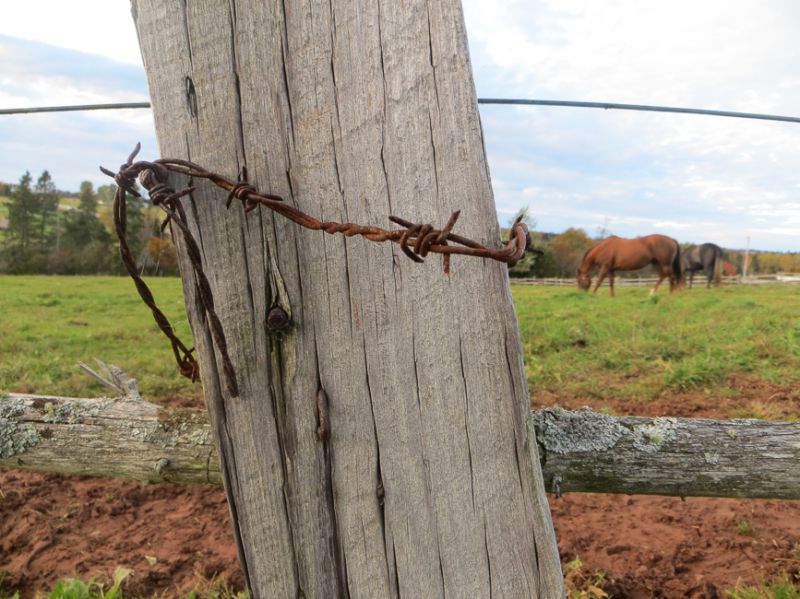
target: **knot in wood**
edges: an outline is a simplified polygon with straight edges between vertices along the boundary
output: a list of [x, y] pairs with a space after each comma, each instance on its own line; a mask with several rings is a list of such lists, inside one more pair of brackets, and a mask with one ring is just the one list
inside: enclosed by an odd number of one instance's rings
[[274, 306], [268, 311], [267, 318], [267, 327], [270, 332], [278, 332], [288, 327], [290, 323], [289, 316], [283, 308], [279, 306]]

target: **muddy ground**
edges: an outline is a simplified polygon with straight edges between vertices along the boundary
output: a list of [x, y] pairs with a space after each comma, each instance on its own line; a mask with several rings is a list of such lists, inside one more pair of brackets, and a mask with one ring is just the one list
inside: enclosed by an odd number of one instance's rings
[[[55, 579], [77, 574], [83, 578], [109, 579], [118, 565], [134, 570], [124, 586], [130, 595], [176, 597], [191, 589], [207, 587], [212, 580], [223, 581], [232, 589], [242, 589], [243, 581], [229, 529], [229, 518], [224, 493], [218, 488], [141, 483], [111, 479], [95, 479], [0, 470], [0, 573], [4, 573], [0, 590], [7, 592], [19, 591], [22, 599], [49, 588]], [[613, 597], [726, 597], [725, 590], [742, 581], [752, 583], [786, 573], [800, 582], [800, 501], [686, 498], [585, 494], [569, 494], [550, 501], [562, 559], [571, 572], [579, 557], [581, 574], [570, 579], [584, 585], [594, 582]], [[765, 411], [777, 419], [799, 413], [800, 396], [795, 388], [743, 380], [735, 381], [738, 392], [723, 399], [701, 391], [667, 394], [651, 402], [592, 400], [565, 397], [541, 392], [536, 396], [538, 405], [610, 407], [615, 414], [666, 415], [693, 417], [728, 417], [750, 411]]]

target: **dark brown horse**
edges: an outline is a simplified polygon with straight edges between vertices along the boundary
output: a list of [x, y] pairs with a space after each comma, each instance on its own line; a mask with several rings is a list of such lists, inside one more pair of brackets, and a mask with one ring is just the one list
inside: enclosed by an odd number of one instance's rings
[[691, 246], [682, 252], [681, 261], [684, 274], [688, 273], [688, 287], [692, 289], [694, 273], [703, 269], [707, 279], [707, 287], [710, 288], [712, 284], [716, 287], [721, 284], [721, 275], [723, 259], [723, 254], [722, 250], [718, 245], [711, 243], [704, 243], [698, 246]]
[[586, 252], [577, 271], [578, 286], [585, 291], [591, 287], [591, 273], [595, 267], [599, 267], [599, 275], [593, 291], [596, 292], [604, 279], [608, 277], [612, 297], [614, 294], [614, 277], [617, 270], [631, 271], [640, 269], [650, 264], [654, 266], [659, 278], [655, 285], [651, 290], [652, 295], [666, 277], [670, 280], [670, 293], [681, 283], [681, 254], [678, 241], [658, 233], [646, 236], [629, 239], [611, 236], [601, 241]]

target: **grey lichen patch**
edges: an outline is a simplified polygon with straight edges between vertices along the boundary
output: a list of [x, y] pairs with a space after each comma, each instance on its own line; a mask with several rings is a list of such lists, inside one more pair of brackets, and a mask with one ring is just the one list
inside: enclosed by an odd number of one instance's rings
[[559, 408], [545, 408], [535, 412], [533, 417], [537, 441], [546, 451], [562, 454], [582, 452], [604, 451], [613, 447], [621, 437], [627, 433], [627, 429], [610, 416], [594, 412], [587, 407], [572, 412]]
[[42, 409], [43, 415], [42, 420], [49, 423], [62, 424], [77, 424], [87, 419], [99, 417], [104, 410], [106, 410], [113, 401], [108, 399], [77, 400], [49, 402], [45, 403]]
[[14, 418], [19, 416], [23, 413], [25, 404], [24, 400], [20, 398], [12, 398], [8, 396], [4, 396], [0, 402], [0, 420]]
[[131, 436], [135, 439], [147, 442], [156, 442], [157, 445], [163, 445], [155, 441], [163, 431], [159, 431], [160, 427], [157, 422], [148, 423], [138, 422], [131, 423], [126, 426], [130, 431]]
[[129, 432], [131, 437], [135, 439], [155, 446], [164, 449], [169, 449], [174, 448], [185, 441], [187, 436], [191, 442], [192, 435], [185, 434], [191, 427], [185, 423], [177, 423], [170, 421], [161, 421], [157, 420], [147, 421], [138, 420], [140, 421], [130, 422], [123, 425]]
[[633, 444], [636, 449], [649, 453], [654, 453], [658, 451], [666, 444], [674, 440], [678, 430], [682, 427], [675, 418], [663, 418], [655, 418], [652, 423], [634, 426], [632, 430], [633, 440]]
[[45, 404], [43, 411], [43, 421], [50, 423], [74, 424], [80, 422], [81, 419], [80, 410], [76, 409], [75, 405], [71, 403], [59, 403], [49, 402]]
[[22, 424], [17, 424], [6, 419], [0, 418], [0, 458], [6, 459], [25, 452], [39, 442], [40, 438], [34, 426], [28, 423]]
[[189, 440], [192, 444], [197, 445], [208, 445], [211, 441], [210, 429], [199, 429], [192, 432], [189, 436]]
[[0, 403], [0, 458], [6, 459], [24, 452], [38, 443], [40, 438], [34, 426], [28, 423], [17, 423], [15, 419], [22, 415], [24, 410], [24, 401], [20, 398], [15, 399], [4, 397]]

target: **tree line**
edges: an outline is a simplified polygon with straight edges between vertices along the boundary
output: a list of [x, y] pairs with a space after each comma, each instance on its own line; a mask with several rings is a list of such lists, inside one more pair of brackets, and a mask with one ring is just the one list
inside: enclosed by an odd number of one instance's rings
[[[115, 238], [111, 209], [116, 188], [112, 185], [99, 186], [96, 191], [91, 181], [82, 181], [78, 194], [58, 191], [50, 174], [46, 169], [35, 182], [28, 171], [24, 173], [17, 184], [0, 183], [0, 201], [4, 201], [6, 218], [0, 210], [0, 272], [12, 274], [122, 274], [122, 269]], [[177, 273], [177, 258], [171, 240], [161, 232], [158, 213], [146, 200], [129, 196], [127, 206], [128, 242], [144, 275], [169, 275]]]
[[[119, 259], [111, 212], [116, 186], [104, 185], [95, 189], [90, 181], [81, 182], [79, 193], [59, 192], [46, 169], [34, 183], [29, 172], [24, 173], [17, 184], [0, 183], [0, 202], [4, 197], [7, 215], [5, 224], [0, 210], [0, 273], [21, 274], [122, 274], [122, 266]], [[559, 234], [534, 231], [535, 223], [524, 210], [520, 213], [529, 226], [534, 246], [543, 253], [529, 254], [510, 270], [510, 276], [524, 278], [573, 277], [585, 251], [608, 233], [600, 230], [594, 239], [581, 228], [570, 228]], [[160, 214], [146, 199], [129, 196], [127, 206], [128, 242], [144, 275], [177, 275], [177, 259], [175, 249], [169, 237], [160, 230]], [[747, 261], [747, 273], [752, 274], [771, 274], [781, 272], [800, 272], [800, 253], [752, 251], [747, 255], [743, 250], [723, 249], [727, 274], [741, 274]]]

